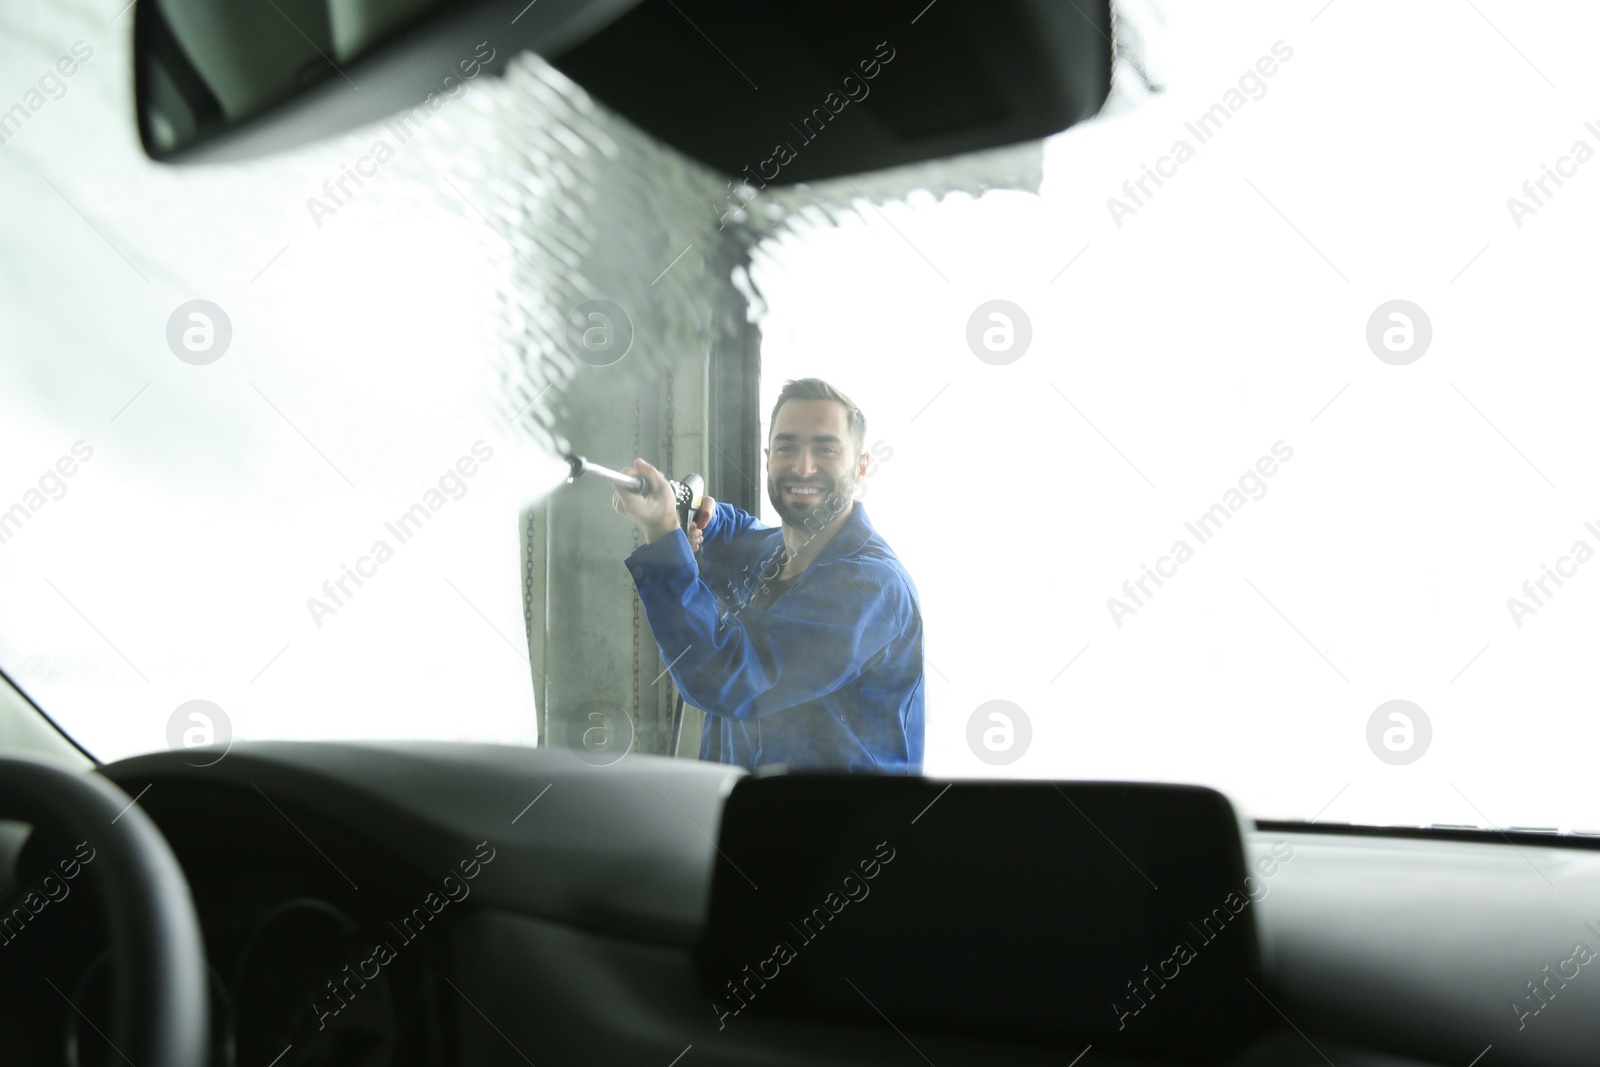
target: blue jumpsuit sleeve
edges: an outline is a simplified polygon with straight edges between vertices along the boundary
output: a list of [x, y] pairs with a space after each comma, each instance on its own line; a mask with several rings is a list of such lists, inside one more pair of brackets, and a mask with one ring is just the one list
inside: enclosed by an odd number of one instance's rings
[[706, 527], [699, 557], [699, 571], [704, 581], [713, 588], [723, 588], [722, 583], [736, 583], [744, 573], [740, 566], [749, 567], [751, 551], [750, 539], [738, 537], [745, 531], [766, 529], [751, 515], [729, 504], [717, 502]]
[[719, 547], [729, 542], [739, 534], [758, 524], [753, 515], [724, 502], [717, 502], [704, 533], [703, 551], [706, 546]]
[[903, 581], [891, 566], [843, 559], [817, 567], [772, 606], [782, 611], [749, 608], [723, 615], [711, 589], [701, 580], [685, 534], [680, 530], [636, 550], [627, 561], [650, 627], [669, 665], [668, 671], [690, 704], [714, 715], [748, 720], [780, 712], [826, 695], [858, 677], [913, 621], [914, 605]]

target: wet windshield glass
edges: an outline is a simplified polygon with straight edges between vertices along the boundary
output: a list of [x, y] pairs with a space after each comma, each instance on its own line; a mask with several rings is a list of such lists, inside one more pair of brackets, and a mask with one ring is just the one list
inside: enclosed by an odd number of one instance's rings
[[[1225, 790], [1251, 815], [1337, 821], [1600, 829], [1600, 801], [1553, 766], [1597, 740], [1587, 694], [1600, 511], [1582, 487], [1596, 372], [1583, 356], [1600, 118], [1587, 112], [1589, 9], [1321, 3], [1120, 6], [1123, 32], [1140, 36], [1103, 117], [1047, 140], [974, 157], [797, 188], [731, 183], [623, 123], [536, 57], [360, 133], [247, 164], [165, 169], [143, 159], [129, 115], [127, 26], [60, 9], [2, 16], [4, 68], [18, 73], [0, 110], [0, 179], [9, 205], [0, 260], [0, 664], [83, 745], [105, 760], [223, 735], [244, 739], [424, 738], [598, 747], [595, 764], [669, 745], [677, 674], [625, 561], [650, 538], [613, 511], [609, 484], [565, 484], [569, 451], [618, 469], [642, 456], [670, 477], [704, 473], [707, 493], [775, 527], [768, 419], [786, 379], [820, 377], [848, 394], [866, 418], [854, 498], [916, 587], [920, 608], [925, 773], [1203, 782]], [[807, 590], [777, 570], [778, 586], [717, 610], [764, 612]], [[837, 609], [843, 626], [898, 607], [866, 595]], [[690, 708], [681, 751], [698, 752], [702, 718]], [[725, 381], [749, 371], [750, 403], [737, 405]]]

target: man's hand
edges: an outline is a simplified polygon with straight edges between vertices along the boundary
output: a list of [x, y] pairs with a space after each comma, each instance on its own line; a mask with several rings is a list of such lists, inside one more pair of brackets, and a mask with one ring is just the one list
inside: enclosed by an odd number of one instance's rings
[[705, 495], [697, 512], [692, 518], [689, 526], [686, 532], [692, 551], [699, 552], [704, 540], [704, 530], [708, 524], [715, 510], [716, 502], [711, 496]]
[[653, 542], [680, 528], [675, 499], [665, 476], [640, 457], [631, 465], [622, 469], [623, 474], [642, 475], [646, 484], [646, 493], [639, 494], [617, 487], [613, 488], [613, 509], [642, 528], [649, 542]]

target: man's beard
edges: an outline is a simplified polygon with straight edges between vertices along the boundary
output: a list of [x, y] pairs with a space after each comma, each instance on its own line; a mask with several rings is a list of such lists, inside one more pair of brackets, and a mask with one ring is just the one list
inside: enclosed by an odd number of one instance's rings
[[814, 486], [821, 490], [814, 498], [814, 503], [790, 502], [784, 498], [779, 481], [769, 474], [767, 488], [770, 501], [783, 524], [799, 528], [808, 526], [813, 532], [830, 522], [849, 506], [854, 494], [855, 480], [847, 476], [837, 482], [824, 475], [818, 475], [806, 480], [787, 479], [788, 484]]

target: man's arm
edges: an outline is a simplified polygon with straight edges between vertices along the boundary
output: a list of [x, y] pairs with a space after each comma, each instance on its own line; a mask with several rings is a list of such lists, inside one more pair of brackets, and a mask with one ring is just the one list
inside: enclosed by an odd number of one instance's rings
[[746, 720], [779, 712], [830, 693], [858, 677], [879, 653], [909, 630], [913, 603], [899, 576], [891, 567], [845, 561], [825, 564], [780, 599], [781, 612], [748, 607], [724, 617], [710, 588], [699, 578], [686, 536], [676, 532], [638, 549], [627, 560], [649, 623], [675, 683], [691, 704], [713, 714]]

